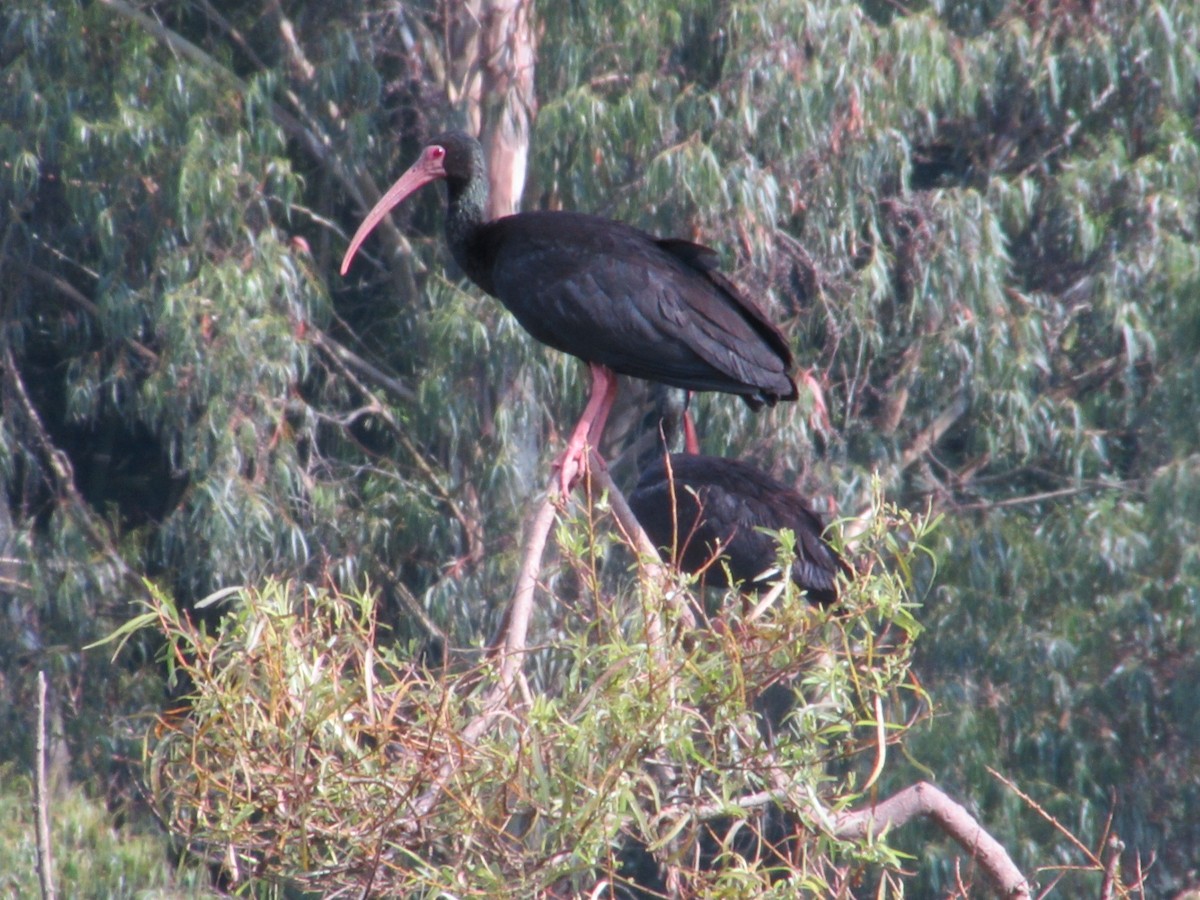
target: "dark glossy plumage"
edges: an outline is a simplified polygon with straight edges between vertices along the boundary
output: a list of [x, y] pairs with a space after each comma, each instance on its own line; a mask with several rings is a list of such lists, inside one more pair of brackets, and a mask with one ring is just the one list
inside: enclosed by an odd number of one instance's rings
[[563, 488], [567, 488], [582, 465], [586, 445], [596, 448], [615, 394], [615, 372], [692, 390], [721, 391], [739, 395], [753, 407], [796, 398], [791, 352], [785, 339], [759, 308], [716, 269], [716, 253], [688, 241], [656, 238], [623, 223], [575, 212], [528, 212], [484, 222], [488, 186], [482, 151], [476, 139], [455, 131], [431, 139], [419, 158], [368, 214], [352, 241], [341, 266], [344, 274], [363, 240], [388, 211], [425, 183], [443, 178], [448, 185], [447, 239], [456, 260], [475, 284], [499, 299], [537, 340], [589, 362], [593, 377], [592, 396], [563, 456]]
[[755, 406], [795, 397], [795, 387], [788, 374], [792, 357], [781, 335], [713, 269], [702, 268], [703, 248], [680, 242], [657, 241], [632, 227], [592, 216], [565, 212], [529, 212], [507, 217], [479, 227], [472, 242], [478, 285], [501, 300], [530, 334], [549, 346], [624, 374], [693, 390], [736, 393]]
[[[726, 565], [733, 580], [757, 591], [778, 580], [778, 572], [759, 581], [764, 572], [776, 569], [777, 540], [758, 529], [791, 529], [797, 542], [791, 576], [797, 586], [806, 590], [811, 601], [826, 606], [837, 601], [836, 575], [850, 572], [847, 565], [823, 537], [825, 525], [799, 493], [744, 462], [720, 457], [672, 453], [669, 458], [673, 483], [668, 477], [666, 459], [659, 454], [645, 469], [629, 499], [630, 506], [655, 545], [666, 550], [664, 558], [688, 573], [704, 572], [705, 584], [727, 588]], [[719, 546], [723, 559], [713, 562]]]
[[438, 136], [429, 144], [444, 147], [449, 199], [447, 235], [454, 256], [474, 282], [501, 301], [536, 339], [560, 350], [620, 373], [694, 390], [713, 390], [738, 394], [754, 405], [796, 398], [791, 374], [792, 355], [785, 339], [758, 308], [716, 269], [717, 255], [707, 248], [683, 240], [660, 240], [623, 223], [581, 213], [558, 211], [520, 213], [483, 223], [484, 190], [483, 156], [477, 142], [463, 133]]

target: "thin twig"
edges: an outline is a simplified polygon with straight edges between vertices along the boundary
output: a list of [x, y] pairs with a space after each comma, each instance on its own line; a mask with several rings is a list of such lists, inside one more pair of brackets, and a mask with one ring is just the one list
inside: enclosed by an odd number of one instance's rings
[[1101, 888], [1100, 900], [1113, 900], [1115, 888], [1118, 883], [1118, 876], [1120, 864], [1120, 855], [1125, 846], [1115, 834], [1110, 836], [1106, 844], [1107, 860], [1104, 867], [1104, 877]]
[[1074, 845], [1089, 861], [1096, 869], [1103, 869], [1103, 863], [1096, 855], [1053, 816], [1027, 794], [1018, 788], [1016, 784], [989, 766], [987, 770], [990, 774], [1011, 790], [1021, 799]]
[[44, 671], [39, 671], [37, 681], [37, 713], [36, 754], [34, 796], [37, 825], [37, 849], [39, 881], [43, 900], [55, 900], [57, 895], [54, 884], [49, 823], [49, 795], [46, 768], [46, 709], [47, 685]]
[[887, 756], [886, 723], [883, 710], [881, 697], [877, 694], [874, 699], [874, 708], [876, 720], [877, 742], [878, 751], [875, 764], [862, 789], [864, 792], [868, 790], [875, 784], [882, 773], [885, 765]]
[[[1096, 489], [1090, 485], [1064, 488], [1027, 495], [983, 502], [978, 502], [958, 505], [954, 507], [956, 512], [962, 512], [980, 509], [987, 510], [1042, 502], [1059, 498], [1081, 494]], [[1118, 490], [1123, 489], [1124, 485], [1104, 485], [1107, 489]]]

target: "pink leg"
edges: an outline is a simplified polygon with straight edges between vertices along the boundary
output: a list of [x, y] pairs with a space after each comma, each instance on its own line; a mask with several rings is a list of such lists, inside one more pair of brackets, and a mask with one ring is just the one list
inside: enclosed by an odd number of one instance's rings
[[571, 489], [583, 471], [588, 450], [597, 446], [617, 394], [618, 384], [616, 374], [602, 364], [588, 362], [592, 380], [591, 393], [583, 414], [574, 429], [565, 450], [556, 463], [560, 470], [560, 485], [564, 498], [569, 496]]
[[[683, 418], [685, 452], [690, 455], [699, 455], [700, 449], [698, 437], [694, 421], [689, 408], [685, 407]], [[688, 399], [690, 403], [691, 395], [689, 391]]]
[[598, 449], [608, 417], [615, 403], [619, 387], [618, 376], [611, 370], [601, 365], [591, 364], [594, 391], [596, 384], [602, 380], [604, 395], [601, 406], [589, 427], [587, 437], [588, 445], [593, 449]]

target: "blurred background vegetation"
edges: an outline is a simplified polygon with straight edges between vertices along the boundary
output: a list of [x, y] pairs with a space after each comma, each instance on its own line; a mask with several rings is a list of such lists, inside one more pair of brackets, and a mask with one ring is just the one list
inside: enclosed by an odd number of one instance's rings
[[[417, 608], [459, 648], [485, 639], [511, 593], [522, 521], [585, 391], [583, 366], [534, 344], [499, 305], [465, 282], [441, 245], [439, 198], [430, 190], [396, 213], [398, 228], [343, 280], [335, 266], [361, 213], [435, 131], [466, 125], [516, 149], [526, 208], [582, 209], [709, 244], [784, 329], [829, 409], [829, 423], [812, 414], [816, 395], [754, 417], [726, 396], [697, 398], [704, 451], [751, 459], [849, 518], [869, 507], [873, 475], [897, 505], [942, 516], [919, 586], [914, 671], [934, 705], [885, 774], [883, 794], [928, 777], [968, 806], [1028, 871], [1072, 860], [1069, 843], [988, 772], [1002, 772], [1093, 848], [1110, 825], [1125, 843], [1124, 867], [1147, 866], [1147, 895], [1170, 896], [1196, 884], [1200, 870], [1200, 423], [1200, 14], [1193, 2], [809, 2], [708, 0], [539, 3], [526, 38], [537, 45], [531, 83], [499, 96], [487, 31], [494, 3], [435, 0], [407, 3], [9, 0], [0, 14], [0, 303], [0, 479], [0, 716], [1, 804], [22, 808], [33, 749], [33, 683], [39, 668], [50, 674], [59, 815], [79, 824], [76, 842], [61, 837], [60, 865], [92, 852], [128, 869], [93, 897], [198, 883], [136, 842], [94, 843], [84, 833], [152, 833], [140, 792], [139, 741], [170, 697], [157, 639], [142, 633], [118, 656], [83, 648], [140, 612], [148, 580], [185, 609], [218, 588], [279, 578], [355, 592], [371, 585], [400, 644], [427, 638]], [[914, 854], [913, 896], [952, 894], [957, 854], [934, 830], [907, 829], [894, 844]], [[576, 588], [566, 568], [547, 582], [565, 597]], [[630, 386], [625, 419], [636, 420], [646, 398]]]

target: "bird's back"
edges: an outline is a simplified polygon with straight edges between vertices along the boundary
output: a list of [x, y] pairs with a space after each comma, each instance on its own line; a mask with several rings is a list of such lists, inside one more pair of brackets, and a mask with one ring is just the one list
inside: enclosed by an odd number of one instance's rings
[[786, 341], [759, 308], [716, 270], [712, 251], [686, 241], [658, 240], [628, 225], [594, 216], [565, 212], [529, 212], [503, 218], [480, 227], [470, 250], [472, 278], [507, 307], [536, 339], [567, 353], [602, 364], [618, 372], [692, 390], [716, 390], [742, 395], [751, 405], [794, 399], [797, 391], [790, 375], [792, 356]]
[[[658, 457], [646, 467], [628, 502], [654, 544], [674, 551], [674, 564], [691, 574], [704, 570], [706, 583], [727, 588], [726, 566], [733, 582], [750, 585], [777, 562], [777, 541], [760, 529], [793, 531], [796, 541], [792, 580], [807, 592], [811, 601], [824, 605], [837, 600], [836, 576], [839, 571], [848, 572], [847, 565], [823, 537], [825, 525], [799, 493], [741, 461], [717, 457], [673, 453], [669, 458]], [[724, 558], [713, 563], [718, 546]]]

